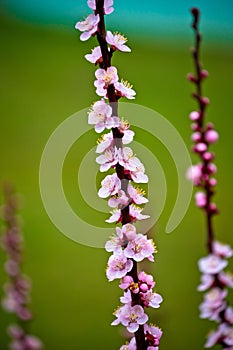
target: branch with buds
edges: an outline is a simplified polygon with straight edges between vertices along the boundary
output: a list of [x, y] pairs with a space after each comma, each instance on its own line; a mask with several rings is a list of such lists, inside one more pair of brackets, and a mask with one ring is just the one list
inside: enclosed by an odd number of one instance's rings
[[201, 208], [206, 218], [207, 245], [208, 256], [201, 258], [198, 263], [200, 271], [202, 274], [201, 283], [198, 287], [198, 291], [205, 291], [204, 300], [200, 306], [200, 317], [214, 321], [218, 323], [218, 329], [209, 334], [205, 347], [210, 348], [216, 344], [220, 344], [224, 350], [228, 350], [233, 349], [233, 309], [228, 303], [226, 299], [228, 292], [227, 288], [233, 288], [233, 277], [231, 273], [223, 271], [228, 264], [227, 259], [233, 256], [233, 249], [228, 245], [221, 243], [215, 239], [213, 224], [213, 217], [219, 212], [216, 205], [213, 201], [217, 181], [214, 176], [217, 170], [216, 166], [214, 163], [215, 154], [210, 150], [210, 146], [216, 142], [219, 136], [212, 123], [206, 123], [206, 110], [210, 100], [202, 95], [202, 83], [208, 76], [208, 72], [202, 69], [200, 58], [200, 53], [201, 35], [199, 31], [199, 25], [200, 13], [197, 8], [192, 8], [193, 21], [192, 26], [195, 36], [195, 45], [192, 52], [195, 70], [195, 74], [189, 73], [187, 79], [195, 85], [196, 91], [192, 94], [198, 105], [198, 110], [191, 112], [190, 117], [192, 123], [191, 127], [193, 131], [192, 137], [193, 145], [193, 152], [197, 154], [200, 160], [198, 164], [191, 166], [187, 172], [187, 176], [199, 190], [195, 195], [195, 200], [197, 207]]
[[32, 313], [30, 309], [30, 292], [31, 286], [30, 279], [22, 273], [23, 243], [23, 237], [20, 226], [17, 219], [18, 204], [17, 199], [11, 187], [9, 185], [4, 187], [4, 194], [5, 200], [2, 209], [3, 221], [4, 225], [3, 232], [1, 239], [2, 247], [6, 254], [7, 258], [4, 266], [6, 274], [8, 275], [8, 280], [3, 287], [5, 294], [2, 300], [2, 306], [5, 311], [16, 316], [16, 324], [11, 324], [8, 328], [8, 334], [12, 341], [8, 347], [12, 350], [41, 350], [43, 346], [40, 339], [28, 333], [28, 326], [32, 318]]

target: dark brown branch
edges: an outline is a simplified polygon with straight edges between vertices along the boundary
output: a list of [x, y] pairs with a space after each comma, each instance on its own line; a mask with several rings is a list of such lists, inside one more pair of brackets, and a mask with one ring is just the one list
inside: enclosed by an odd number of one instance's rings
[[[196, 7], [191, 10], [193, 17], [193, 22], [192, 27], [194, 31], [195, 37], [195, 45], [192, 51], [195, 69], [196, 76], [195, 77], [194, 83], [196, 86], [196, 92], [194, 96], [198, 101], [200, 117], [197, 122], [198, 126], [198, 129], [202, 136], [201, 142], [205, 143], [204, 135], [206, 130], [204, 124], [207, 104], [203, 101], [202, 88], [203, 76], [201, 63], [200, 58], [200, 51], [201, 35], [199, 31], [199, 24], [200, 12]], [[206, 214], [207, 236], [207, 240], [206, 244], [209, 253], [212, 253], [213, 249], [212, 247], [214, 239], [213, 222], [212, 223], [213, 213], [210, 209], [211, 199], [214, 193], [209, 185], [208, 181], [205, 181], [204, 186], [204, 191], [205, 189], [207, 203], [206, 204]], [[207, 171], [208, 162], [201, 159], [203, 163], [203, 172]]]

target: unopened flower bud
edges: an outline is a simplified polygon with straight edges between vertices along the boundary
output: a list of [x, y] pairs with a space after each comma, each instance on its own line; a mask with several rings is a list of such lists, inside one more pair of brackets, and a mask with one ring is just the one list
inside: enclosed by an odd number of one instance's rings
[[200, 118], [200, 113], [197, 111], [192, 111], [189, 116], [190, 120], [194, 121], [198, 121]]
[[206, 129], [209, 130], [213, 130], [214, 128], [214, 124], [212, 122], [208, 122], [206, 125]]
[[211, 213], [213, 214], [217, 214], [218, 212], [218, 211], [217, 207], [215, 203], [210, 203], [209, 208], [208, 208]]
[[217, 182], [218, 181], [214, 178], [211, 178], [209, 181], [209, 185], [213, 187], [216, 186]]
[[192, 123], [191, 125], [191, 129], [194, 131], [199, 131], [200, 129], [197, 123]]
[[207, 202], [206, 197], [206, 195], [202, 192], [197, 192], [195, 195], [195, 197], [196, 205], [201, 208], [205, 207]]
[[202, 136], [200, 132], [194, 132], [191, 137], [192, 141], [196, 142], [200, 142], [201, 140], [201, 136]]
[[142, 283], [140, 286], [140, 291], [145, 292], [149, 291], [147, 290], [149, 289], [147, 284], [146, 283]]
[[201, 73], [201, 77], [204, 78], [208, 77], [209, 74], [207, 70], [202, 70]]
[[211, 102], [210, 101], [208, 97], [202, 97], [201, 100], [202, 104], [207, 105]]
[[213, 174], [217, 172], [217, 168], [215, 164], [212, 163], [208, 164], [207, 168], [209, 173], [209, 174]]
[[205, 143], [201, 142], [199, 143], [194, 147], [194, 151], [197, 153], [202, 153], [206, 151], [207, 149], [207, 145]]
[[210, 152], [207, 152], [203, 153], [202, 157], [204, 161], [212, 161], [214, 158], [214, 154]]
[[211, 143], [209, 144], [215, 143], [218, 139], [219, 137], [218, 133], [214, 130], [208, 130], [205, 134], [205, 138], [206, 142]]
[[195, 77], [192, 73], [188, 73], [187, 75], [187, 79], [191, 82], [196, 82], [196, 78]]

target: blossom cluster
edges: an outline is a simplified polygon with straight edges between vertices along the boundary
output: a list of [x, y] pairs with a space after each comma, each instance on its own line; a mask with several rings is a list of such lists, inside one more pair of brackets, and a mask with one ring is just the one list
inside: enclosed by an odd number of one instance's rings
[[[25, 275], [21, 272], [23, 245], [23, 238], [20, 227], [18, 223], [16, 215], [17, 207], [17, 201], [15, 196], [7, 189], [5, 194], [6, 198], [6, 203], [4, 204], [2, 209], [3, 219], [5, 225], [1, 239], [1, 244], [3, 249], [6, 253], [7, 259], [4, 265], [5, 271], [8, 276], [8, 281], [3, 285], [4, 292], [4, 296], [2, 300], [2, 306], [5, 311], [14, 314], [21, 325], [25, 324], [32, 320], [32, 314], [29, 307], [30, 301], [30, 293], [31, 285], [29, 277]], [[10, 345], [10, 349], [15, 350], [38, 350], [42, 349], [42, 343], [37, 337], [27, 334], [25, 330], [17, 325], [10, 325], [8, 329], [8, 333], [12, 340]]]
[[233, 349], [233, 308], [229, 306], [226, 300], [228, 293], [227, 288], [233, 288], [233, 275], [229, 272], [225, 272], [224, 269], [228, 264], [227, 259], [233, 256], [233, 250], [229, 245], [223, 244], [217, 241], [213, 241], [213, 252], [206, 257], [200, 259], [198, 263], [201, 274], [202, 272], [201, 283], [198, 287], [198, 291], [205, 291], [204, 300], [200, 306], [200, 318], [207, 319], [217, 322], [219, 325], [217, 330], [210, 333], [204, 347], [209, 348], [216, 344], [222, 344], [224, 349]]
[[233, 350], [233, 309], [226, 299], [228, 292], [227, 288], [233, 288], [233, 275], [224, 271], [228, 263], [226, 259], [230, 258], [233, 254], [232, 248], [228, 245], [218, 242], [215, 238], [212, 219], [214, 215], [218, 213], [217, 207], [213, 200], [214, 190], [217, 183], [215, 176], [217, 169], [214, 163], [214, 153], [210, 150], [210, 146], [218, 141], [219, 136], [212, 123], [205, 123], [206, 109], [210, 99], [202, 95], [202, 83], [208, 76], [208, 72], [202, 68], [200, 60], [200, 47], [201, 35], [198, 28], [199, 22], [199, 11], [196, 7], [191, 10], [194, 19], [192, 25], [195, 35], [195, 46], [192, 50], [196, 74], [189, 73], [187, 79], [195, 85], [196, 91], [193, 95], [198, 104], [198, 110], [191, 112], [189, 116], [192, 122], [191, 127], [193, 131], [192, 138], [193, 144], [192, 149], [199, 157], [199, 163], [190, 167], [187, 172], [187, 177], [198, 189], [195, 195], [195, 201], [197, 206], [203, 210], [206, 218], [207, 230], [207, 244], [208, 256], [200, 259], [198, 263], [199, 269], [202, 274], [201, 283], [198, 287], [198, 291], [205, 291], [204, 300], [200, 306], [200, 317], [214, 321], [219, 324], [217, 331], [211, 332], [208, 336], [205, 347], [210, 348], [216, 344], [220, 344], [224, 350]]
[[[127, 121], [119, 118], [117, 111], [117, 101], [121, 98], [134, 99], [136, 94], [129, 83], [123, 80], [119, 81], [117, 68], [111, 65], [111, 57], [115, 51], [130, 52], [130, 48], [126, 45], [127, 39], [121, 34], [103, 30], [104, 22], [100, 24], [100, 16], [98, 12], [98, 1], [88, 1], [88, 6], [95, 12], [82, 21], [77, 23], [75, 27], [82, 32], [80, 39], [85, 41], [96, 34], [100, 45], [94, 48], [91, 54], [84, 55], [88, 61], [100, 67], [96, 70], [94, 83], [96, 94], [101, 98], [93, 104], [88, 114], [88, 123], [92, 125], [97, 133], [107, 132], [99, 138], [96, 150], [97, 156], [96, 161], [100, 167], [100, 172], [105, 172], [111, 169], [115, 171], [108, 174], [103, 178], [98, 194], [100, 198], [108, 199], [108, 204], [111, 209], [111, 215], [105, 222], [118, 224], [114, 234], [106, 243], [105, 247], [106, 251], [112, 253], [108, 260], [106, 274], [109, 281], [120, 279], [119, 287], [125, 292], [120, 299], [122, 304], [114, 313], [116, 318], [111, 325], [123, 324], [129, 333], [135, 333], [138, 337], [132, 336], [130, 342], [122, 346], [121, 350], [132, 350], [141, 349], [137, 343], [137, 338], [142, 337], [143, 349], [158, 350], [162, 332], [158, 327], [148, 324], [148, 316], [144, 309], [149, 307], [158, 308], [163, 299], [160, 294], [153, 291], [155, 282], [152, 276], [143, 271], [137, 273], [137, 263], [147, 259], [153, 263], [156, 250], [153, 240], [146, 235], [136, 231], [135, 222], [149, 218], [149, 216], [142, 213], [144, 204], [148, 202], [144, 192], [138, 184], [148, 182], [148, 177], [145, 172], [145, 167], [129, 146], [135, 136]], [[104, 8], [100, 10], [106, 15], [113, 11], [113, 1], [104, 0]]]

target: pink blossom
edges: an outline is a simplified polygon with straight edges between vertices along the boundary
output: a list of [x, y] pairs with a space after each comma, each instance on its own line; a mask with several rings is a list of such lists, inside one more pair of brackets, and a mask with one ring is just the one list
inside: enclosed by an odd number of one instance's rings
[[108, 219], [104, 221], [108, 223], [112, 223], [116, 222], [117, 223], [121, 221], [121, 210], [119, 209], [114, 209], [114, 210], [110, 212], [112, 214], [109, 219]]
[[99, 96], [103, 96], [106, 97], [107, 91], [108, 86], [117, 82], [118, 80], [117, 69], [113, 66], [109, 67], [108, 66], [107, 70], [100, 68], [96, 70], [95, 75], [97, 79], [96, 81], [95, 79], [94, 85], [97, 89], [96, 92]]
[[225, 286], [232, 288], [233, 288], [233, 277], [232, 273], [228, 272], [226, 272], [226, 273], [222, 271], [218, 274], [218, 278], [221, 283]]
[[114, 140], [113, 135], [111, 130], [109, 133], [103, 134], [99, 140], [98, 139], [98, 144], [96, 149], [96, 153], [100, 153], [105, 152], [108, 148], [112, 147], [114, 143]]
[[119, 286], [120, 288], [125, 290], [126, 291], [128, 289], [135, 294], [137, 294], [139, 292], [139, 288], [138, 283], [135, 283], [132, 277], [127, 275], [123, 277]]
[[207, 340], [205, 344], [205, 348], [211, 348], [213, 346], [218, 343], [221, 337], [221, 333], [218, 328], [218, 330], [217, 331], [213, 331], [209, 333]]
[[[135, 134], [131, 129], [130, 131], [130, 125], [126, 119], [125, 121], [122, 117], [119, 127], [119, 131], [124, 134], [123, 139], [122, 139], [123, 144], [127, 144], [131, 142], [132, 142], [133, 138]], [[123, 140], [124, 139], [125, 137], [125, 140]]]
[[9, 345], [9, 349], [12, 350], [23, 350], [25, 349], [24, 345], [21, 340], [13, 340]]
[[[132, 130], [123, 130], [123, 134], [124, 134], [122, 138], [122, 143], [124, 144], [128, 144], [132, 142], [133, 140], [133, 138], [135, 134]], [[121, 128], [118, 129], [122, 130]]]
[[9, 259], [9, 261], [8, 259], [4, 265], [5, 270], [9, 276], [17, 276], [20, 270], [19, 269], [19, 265], [18, 261], [12, 260], [14, 259]]
[[222, 340], [227, 346], [228, 347], [233, 346], [233, 327], [229, 325], [226, 323], [221, 323], [219, 327], [219, 331], [220, 331], [222, 336]]
[[121, 186], [121, 182], [116, 173], [115, 173], [111, 175], [107, 175], [101, 182], [101, 187], [98, 192], [98, 196], [101, 198], [106, 198], [109, 196], [115, 195], [120, 190]]
[[105, 128], [110, 129], [113, 127], [115, 127], [119, 126], [119, 118], [117, 117], [111, 117], [112, 112], [112, 108], [102, 99], [102, 100], [95, 102], [90, 111], [88, 117], [88, 123], [90, 124], [94, 124], [95, 126], [95, 131], [98, 133], [102, 132]]
[[222, 258], [229, 258], [233, 256], [233, 251], [230, 245], [224, 244], [218, 241], [214, 241], [213, 244], [213, 252], [216, 256], [217, 255]]
[[108, 265], [106, 273], [107, 277], [110, 280], [108, 281], [113, 281], [114, 279], [121, 278], [127, 274], [132, 269], [133, 265], [133, 264], [132, 260], [126, 258], [123, 252], [119, 252], [121, 253], [115, 253], [112, 255], [110, 257], [108, 261]]
[[112, 322], [112, 325], [117, 325], [120, 323], [125, 326], [130, 333], [134, 333], [138, 330], [139, 326], [146, 323], [148, 319], [148, 317], [145, 313], [142, 307], [143, 306], [137, 305], [131, 306], [127, 304], [120, 308], [115, 312], [115, 316], [118, 318], [116, 320]]
[[125, 244], [125, 242], [121, 228], [117, 227], [116, 228], [116, 235], [112, 236], [111, 239], [106, 242], [105, 247], [106, 251], [111, 252], [119, 252], [119, 254], [122, 250], [122, 248]]
[[128, 241], [133, 240], [135, 237], [136, 239], [136, 229], [134, 225], [133, 227], [133, 225], [129, 223], [122, 226], [122, 232]]
[[19, 326], [15, 324], [12, 324], [7, 328], [7, 332], [10, 337], [16, 339], [21, 339], [24, 334], [24, 333], [23, 329]]
[[10, 313], [16, 312], [18, 304], [17, 300], [14, 298], [13, 294], [9, 294], [3, 298], [2, 301], [2, 306], [4, 310]]
[[[113, 0], [104, 0], [104, 14], [110, 14], [114, 11], [113, 4]], [[93, 9], [92, 10], [96, 11], [96, 0], [88, 0], [87, 5], [88, 3], [89, 8]]]
[[141, 271], [138, 276], [139, 286], [141, 292], [146, 292], [151, 289], [155, 286], [155, 282], [154, 281], [153, 276], [148, 274], [143, 271]]
[[149, 345], [147, 348], [147, 350], [156, 350], [160, 349], [158, 347], [163, 333], [160, 328], [157, 327], [157, 326], [145, 324], [144, 327], [144, 331], [146, 339]]
[[136, 345], [136, 340], [134, 336], [133, 339], [132, 337], [129, 343], [122, 346], [121, 347], [119, 350], [137, 350]]
[[118, 160], [119, 164], [123, 166], [129, 173], [134, 182], [139, 183], [139, 182], [144, 183], [148, 182], [148, 177], [144, 174], [145, 170], [144, 166], [138, 158], [134, 156], [132, 149], [129, 147], [124, 147], [123, 149], [119, 149], [118, 156]]
[[[149, 218], [151, 216], [141, 214], [141, 211], [144, 209], [132, 204], [130, 205], [129, 206], [129, 212], [131, 219], [131, 221], [142, 220]], [[105, 221], [109, 223], [118, 222], [122, 221], [121, 220], [121, 210], [119, 209], [115, 209], [110, 213], [112, 214], [110, 218], [106, 220]]]
[[131, 258], [138, 262], [142, 261], [143, 259], [147, 258], [151, 261], [154, 261], [153, 255], [155, 252], [155, 246], [152, 239], [147, 239], [147, 236], [142, 234], [137, 234], [136, 238], [133, 240], [129, 241], [127, 246], [124, 251], [124, 253], [127, 258]]
[[186, 175], [187, 179], [193, 182], [193, 184], [197, 186], [200, 185], [202, 174], [202, 168], [201, 164], [196, 164], [198, 165], [193, 165], [189, 167], [186, 173]]
[[92, 53], [90, 54], [86, 54], [85, 56], [86, 60], [94, 64], [99, 64], [97, 63], [102, 62], [102, 53], [100, 47], [101, 46], [99, 46], [92, 49]]
[[145, 215], [141, 214], [141, 213], [143, 209], [133, 204], [132, 203], [129, 207], [129, 213], [132, 221], [141, 220], [142, 220], [146, 219], [150, 217], [149, 215]]
[[230, 306], [228, 307], [227, 308], [224, 315], [225, 320], [230, 324], [233, 324], [233, 308]]
[[227, 265], [227, 261], [223, 260], [217, 256], [212, 254], [211, 254], [206, 257], [202, 258], [198, 261], [198, 265], [201, 272], [205, 274], [216, 274], [223, 270]]
[[128, 205], [129, 201], [129, 197], [127, 196], [123, 190], [119, 190], [117, 194], [116, 195], [111, 197], [108, 201], [108, 205], [112, 208], [113, 208], [117, 207], [122, 209], [123, 208]]
[[135, 99], [136, 91], [132, 89], [132, 85], [127, 82], [123, 80], [120, 81], [122, 82], [115, 82], [114, 84], [116, 91], [117, 96], [121, 97], [125, 97], [129, 99]]
[[145, 307], [149, 307], [149, 306], [154, 308], [158, 308], [160, 307], [160, 303], [164, 300], [163, 299], [161, 295], [157, 293], [153, 293], [152, 290], [150, 290], [144, 293], [140, 293], [140, 297]]
[[110, 148], [105, 151], [104, 154], [97, 157], [96, 160], [97, 163], [100, 164], [100, 171], [103, 172], [104, 172], [115, 166], [118, 162], [118, 151], [116, 147], [114, 148]]
[[75, 28], [83, 32], [80, 37], [80, 40], [85, 41], [89, 39], [92, 35], [96, 33], [98, 29], [98, 25], [100, 18], [99, 19], [99, 14], [95, 15], [94, 14], [90, 14], [84, 21], [80, 21], [76, 23]]
[[19, 318], [20, 319], [24, 321], [28, 321], [32, 319], [32, 314], [30, 310], [26, 307], [20, 306], [18, 306], [16, 311], [17, 315]]
[[[101, 139], [99, 141], [98, 139], [98, 144], [96, 149], [96, 153], [101, 153], [105, 151], [108, 148], [113, 146], [115, 141], [113, 135], [112, 131], [109, 132], [109, 133], [102, 135]], [[125, 130], [122, 138], [122, 142], [123, 144], [127, 144], [133, 141], [134, 132], [129, 130]], [[114, 127], [118, 127], [119, 125], [119, 123], [117, 119], [114, 119], [114, 125], [111, 126]], [[112, 117], [115, 118], [117, 117]]]
[[227, 290], [222, 290], [219, 288], [215, 287], [205, 294], [204, 298], [204, 302], [200, 305], [200, 310], [201, 312], [200, 317], [203, 318], [207, 318], [211, 320], [219, 321], [219, 313], [225, 308], [226, 304], [224, 300], [227, 294]]
[[133, 282], [134, 284], [134, 281], [132, 277], [127, 275], [123, 277], [120, 283], [119, 287], [124, 290], [128, 289]]
[[133, 203], [138, 204], [143, 204], [148, 202], [148, 199], [144, 197], [145, 192], [139, 188], [136, 188], [129, 184], [127, 190], [130, 197], [133, 202]]
[[126, 38], [122, 35], [118, 33], [114, 34], [113, 35], [111, 31], [107, 31], [106, 40], [109, 45], [111, 45], [111, 46], [113, 50], [117, 50], [125, 52], [129, 52], [132, 50], [127, 46], [124, 44], [127, 42], [127, 38]]
[[131, 304], [132, 298], [131, 299], [131, 294], [130, 290], [126, 290], [128, 291], [124, 292], [124, 296], [122, 297], [120, 297], [120, 299], [121, 303], [126, 304]]
[[213, 275], [205, 274], [201, 276], [201, 283], [197, 288], [198, 291], [205, 291], [210, 288], [213, 284], [214, 283], [214, 279]]
[[31, 335], [27, 335], [25, 338], [25, 343], [26, 349], [31, 350], [38, 350], [42, 349], [42, 342], [36, 337]]
[[124, 148], [119, 150], [119, 156], [118, 154], [119, 160], [119, 164], [126, 168], [128, 170], [134, 170], [135, 168], [133, 161], [135, 157], [131, 148], [129, 147], [124, 147]]

